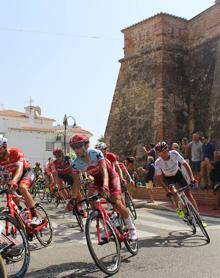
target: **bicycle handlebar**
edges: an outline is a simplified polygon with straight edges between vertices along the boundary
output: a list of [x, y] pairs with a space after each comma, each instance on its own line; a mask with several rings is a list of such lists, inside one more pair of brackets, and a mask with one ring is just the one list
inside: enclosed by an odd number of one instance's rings
[[0, 195], [5, 194], [11, 194], [20, 199], [24, 198], [23, 197], [23, 196], [18, 194], [14, 189], [10, 189], [6, 188], [7, 189], [1, 189], [0, 191]]

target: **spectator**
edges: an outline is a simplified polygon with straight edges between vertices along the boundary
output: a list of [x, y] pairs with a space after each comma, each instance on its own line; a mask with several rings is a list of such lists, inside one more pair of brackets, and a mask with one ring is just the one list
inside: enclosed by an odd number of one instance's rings
[[200, 140], [199, 134], [198, 133], [194, 133], [192, 136], [192, 140], [189, 144], [189, 148], [191, 152], [191, 160], [192, 170], [195, 178], [200, 184], [200, 171], [202, 156], [202, 143]]
[[147, 164], [143, 167], [139, 167], [138, 170], [140, 172], [144, 174], [144, 176], [143, 181], [146, 186], [147, 193], [149, 194], [150, 199], [151, 200], [147, 202], [150, 203], [154, 203], [153, 192], [153, 184], [155, 171], [154, 164], [154, 158], [152, 156], [148, 156], [147, 160]]
[[202, 151], [203, 157], [201, 164], [201, 185], [202, 185], [204, 189], [211, 189], [212, 185], [211, 184], [210, 174], [212, 169], [212, 165], [214, 161], [214, 156], [215, 148], [214, 144], [211, 143], [209, 137], [205, 135], [201, 138], [203, 143], [202, 147]]
[[129, 158], [128, 156], [124, 162], [125, 165], [128, 171], [128, 172], [132, 179], [135, 183], [136, 185], [136, 181], [137, 182], [139, 178], [137, 173], [136, 171], [135, 162], [135, 158], [131, 156]]
[[171, 149], [174, 150], [176, 150], [179, 154], [180, 152], [180, 147], [178, 143], [172, 143]]
[[156, 153], [154, 147], [156, 146], [152, 143], [150, 143], [148, 147], [143, 147], [143, 149], [146, 155], [148, 156], [152, 156], [154, 159], [154, 161], [156, 157]]
[[188, 139], [187, 137], [183, 137], [181, 141], [180, 148], [180, 153], [184, 158], [187, 162], [188, 163], [190, 163], [190, 152]]

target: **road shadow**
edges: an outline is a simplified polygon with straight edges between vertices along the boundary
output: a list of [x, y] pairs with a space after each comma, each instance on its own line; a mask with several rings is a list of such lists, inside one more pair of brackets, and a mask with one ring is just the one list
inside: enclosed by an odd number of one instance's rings
[[179, 230], [175, 231], [168, 232], [168, 236], [162, 237], [164, 236], [156, 236], [156, 237], [139, 240], [139, 248], [152, 247], [163, 247], [184, 248], [191, 247], [189, 248], [195, 247], [199, 247], [204, 246], [208, 244], [205, 238], [201, 235], [194, 234], [190, 231], [186, 230]]
[[[43, 269], [31, 271], [26, 274], [24, 278], [78, 278], [82, 277], [93, 278], [103, 278], [112, 277], [103, 273], [96, 267], [95, 263], [75, 262], [72, 263], [67, 263], [56, 265], [52, 265], [47, 267]], [[130, 263], [130, 258], [132, 258], [132, 255], [128, 255], [124, 253], [126, 251], [122, 250], [122, 263]]]

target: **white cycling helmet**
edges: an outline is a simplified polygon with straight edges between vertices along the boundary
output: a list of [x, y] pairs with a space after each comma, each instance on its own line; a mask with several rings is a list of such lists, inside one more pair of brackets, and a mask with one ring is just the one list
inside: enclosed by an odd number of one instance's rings
[[7, 138], [6, 138], [2, 135], [0, 135], [0, 147], [7, 146]]
[[100, 142], [96, 144], [95, 147], [96, 149], [101, 150], [108, 148], [107, 147], [107, 146], [104, 142]]

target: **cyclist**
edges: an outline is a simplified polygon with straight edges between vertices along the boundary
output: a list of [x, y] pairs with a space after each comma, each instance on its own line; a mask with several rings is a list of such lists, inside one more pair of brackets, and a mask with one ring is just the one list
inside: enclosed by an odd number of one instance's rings
[[39, 162], [37, 162], [36, 161], [35, 166], [33, 169], [35, 174], [36, 179], [41, 178], [42, 178], [43, 174], [43, 172]]
[[[177, 194], [176, 195], [177, 191], [174, 185], [178, 184], [180, 188], [188, 185], [188, 183], [182, 172], [181, 168], [184, 167], [191, 183], [196, 183], [191, 169], [188, 163], [184, 159], [177, 151], [173, 150], [169, 151], [168, 146], [166, 142], [163, 141], [156, 144], [155, 150], [159, 157], [157, 159], [155, 163], [155, 175], [158, 182], [165, 190], [167, 192], [167, 196], [173, 194], [175, 205], [176, 205], [177, 213], [180, 218], [184, 218], [184, 212], [179, 209]], [[199, 209], [190, 189], [191, 188], [187, 188], [186, 194], [189, 199], [197, 210]]]
[[[57, 184], [59, 189], [63, 189], [59, 191], [59, 193], [66, 201], [69, 197], [69, 195], [66, 189], [63, 188], [63, 186], [64, 182], [65, 182], [72, 187], [72, 191], [75, 196], [76, 193], [76, 198], [79, 202], [82, 198], [80, 191], [76, 192], [73, 185], [74, 185], [74, 178], [75, 174], [72, 165], [73, 167], [73, 162], [70, 158], [69, 156], [65, 156], [63, 150], [58, 148], [53, 150], [53, 154], [55, 158], [55, 159], [52, 164], [53, 166], [54, 171], [52, 171], [55, 183], [56, 184]], [[80, 213], [82, 213], [85, 218], [87, 216], [81, 205], [77, 205], [78, 209]], [[69, 201], [67, 205], [67, 210], [72, 210], [72, 207]]]
[[106, 159], [108, 159], [111, 163], [113, 168], [118, 174], [120, 178], [121, 184], [126, 184], [126, 181], [123, 176], [123, 173], [118, 161], [118, 156], [116, 154], [107, 151], [107, 145], [103, 142], [101, 142], [96, 144], [95, 149], [97, 149], [101, 151]]
[[15, 190], [19, 189], [20, 194], [22, 195], [25, 200], [25, 204], [30, 211], [32, 216], [31, 225], [41, 225], [41, 220], [37, 216], [35, 208], [35, 204], [33, 199], [29, 191], [29, 187], [30, 188], [35, 178], [34, 172], [31, 168], [29, 163], [24, 159], [24, 153], [20, 149], [16, 148], [7, 148], [7, 139], [0, 134], [0, 166], [4, 167], [7, 172], [12, 176], [11, 187]]
[[110, 198], [115, 208], [119, 213], [124, 220], [128, 228], [129, 232], [129, 236], [131, 241], [137, 240], [137, 232], [133, 222], [126, 207], [123, 205], [121, 192], [120, 179], [117, 173], [112, 166], [108, 159], [106, 159], [101, 151], [96, 149], [89, 149], [89, 139], [86, 135], [80, 134], [76, 134], [71, 138], [69, 143], [71, 148], [75, 151], [77, 157], [74, 161], [73, 165], [73, 169], [78, 172], [78, 177], [75, 179], [74, 184], [79, 190], [80, 184], [80, 171], [86, 171], [90, 175], [94, 177], [94, 185], [89, 187], [89, 194], [92, 195], [97, 193], [101, 193], [104, 195], [108, 195], [110, 192]]

